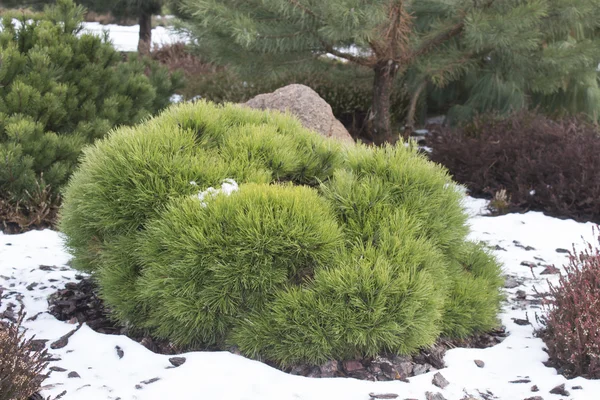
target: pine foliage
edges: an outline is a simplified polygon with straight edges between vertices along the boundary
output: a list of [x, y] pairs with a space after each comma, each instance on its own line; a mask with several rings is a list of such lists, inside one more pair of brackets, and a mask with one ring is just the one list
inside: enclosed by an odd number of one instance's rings
[[[175, 3], [184, 22], [183, 27], [197, 39], [194, 43], [199, 54], [222, 65], [231, 65], [249, 76], [263, 76], [289, 70], [315, 69], [319, 57], [329, 54], [346, 61], [371, 68], [382, 77], [404, 81], [410, 98], [423, 96], [421, 86], [428, 85], [432, 103], [440, 99], [439, 92], [458, 80], [463, 85], [460, 95], [446, 98], [444, 104], [452, 106], [450, 114], [453, 119], [464, 119], [483, 111], [505, 112], [538, 107], [549, 113], [560, 114], [585, 113], [592, 119], [599, 119], [600, 97], [598, 64], [600, 60], [600, 2], [596, 0], [507, 0], [456, 1], [438, 0], [394, 0], [378, 1], [344, 0], [317, 1], [305, 0], [177, 0]], [[377, 110], [379, 97], [384, 103], [391, 94], [379, 91], [375, 87], [372, 118], [385, 118]], [[415, 116], [409, 109], [408, 122]]]
[[108, 42], [96, 36], [82, 32], [81, 22], [84, 9], [69, 0], [59, 0], [56, 6], [47, 8], [44, 13], [31, 15], [7, 13], [1, 21], [0, 44], [0, 186], [1, 196], [13, 202], [26, 201], [38, 190], [46, 190], [47, 185], [55, 197], [73, 169], [83, 145], [103, 136], [114, 126], [136, 123], [163, 108], [179, 82], [177, 76], [171, 78], [166, 70], [149, 61], [135, 60], [123, 62], [122, 57]]
[[[244, 354], [286, 365], [298, 361], [318, 363], [331, 359], [372, 356], [385, 352], [408, 354], [433, 343], [441, 334], [459, 337], [494, 327], [499, 306], [500, 271], [497, 262], [478, 246], [466, 241], [466, 216], [460, 204], [461, 194], [444, 170], [403, 145], [376, 149], [363, 146], [346, 147], [302, 128], [298, 121], [285, 114], [253, 110], [232, 104], [218, 106], [204, 101], [178, 105], [134, 128], [122, 127], [85, 150], [81, 166], [66, 188], [61, 224], [76, 268], [92, 273], [99, 282], [102, 296], [119, 321], [187, 348], [236, 345]], [[210, 187], [218, 188], [227, 179], [235, 179], [240, 189], [228, 195], [198, 196]]]

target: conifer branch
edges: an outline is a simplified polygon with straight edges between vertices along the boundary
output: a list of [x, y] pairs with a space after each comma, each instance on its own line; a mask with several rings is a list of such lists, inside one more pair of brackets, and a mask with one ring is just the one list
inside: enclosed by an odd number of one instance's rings
[[410, 59], [414, 59], [418, 57], [426, 54], [448, 40], [460, 34], [464, 27], [464, 20], [452, 26], [449, 30], [448, 30], [436, 36], [422, 45], [410, 54]]
[[304, 13], [313, 17], [313, 18], [317, 20], [322, 21], [322, 18], [320, 17], [313, 11], [307, 7], [301, 4], [300, 4], [298, 0], [288, 0], [293, 6], [299, 9], [304, 12]]

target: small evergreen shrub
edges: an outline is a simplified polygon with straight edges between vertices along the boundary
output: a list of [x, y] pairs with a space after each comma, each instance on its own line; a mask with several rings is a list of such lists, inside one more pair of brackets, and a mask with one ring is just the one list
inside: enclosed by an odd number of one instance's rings
[[560, 276], [559, 281], [557, 285], [550, 284], [549, 296], [546, 303], [548, 312], [544, 319], [545, 328], [542, 335], [547, 347], [550, 359], [563, 369], [569, 377], [581, 376], [592, 379], [600, 379], [600, 306], [600, 250], [589, 245], [588, 249], [578, 253], [573, 252], [569, 258], [569, 262], [565, 267], [565, 274]]
[[46, 8], [44, 13], [29, 15], [6, 12], [0, 23], [0, 197], [14, 205], [20, 204], [26, 213], [28, 204], [35, 201], [46, 190], [57, 204], [57, 195], [75, 166], [83, 145], [103, 136], [114, 126], [134, 124], [165, 107], [176, 86], [181, 84], [178, 75], [171, 77], [166, 69], [149, 60], [133, 60], [123, 63], [122, 56], [107, 41], [99, 37], [81, 32], [84, 8], [74, 5], [71, 0], [59, 0], [56, 5]]
[[472, 195], [493, 198], [502, 198], [505, 202], [500, 205], [501, 211], [520, 210], [530, 210], [543, 211], [549, 215], [588, 221], [600, 222], [600, 168], [600, 133], [598, 127], [574, 118], [553, 121], [541, 115], [521, 111], [505, 119], [491, 115], [481, 116], [470, 123], [456, 129], [435, 127], [433, 138], [431, 159], [447, 167], [455, 179], [469, 188]]
[[20, 314], [19, 318], [16, 323], [10, 322], [0, 321], [0, 400], [25, 400], [37, 392], [40, 388], [42, 381], [47, 377], [43, 373], [48, 363], [49, 356], [46, 350], [39, 351], [34, 349], [32, 338], [26, 339], [24, 330], [21, 325], [24, 314]]
[[[86, 149], [79, 169], [66, 188], [61, 223], [76, 268], [92, 273], [99, 283], [102, 296], [120, 322], [187, 347], [236, 345], [247, 355], [286, 364], [303, 361], [319, 363], [332, 358], [351, 358], [390, 352], [406, 354], [433, 343], [441, 334], [460, 337], [495, 327], [499, 306], [500, 270], [497, 262], [477, 245], [466, 242], [466, 216], [460, 204], [461, 195], [443, 168], [427, 161], [412, 148], [386, 146], [379, 149], [358, 145], [349, 148], [304, 129], [295, 118], [276, 112], [264, 112], [229, 104], [220, 106], [204, 101], [180, 104], [134, 128], [122, 127]], [[228, 195], [218, 190], [234, 187], [231, 178], [238, 189]]]

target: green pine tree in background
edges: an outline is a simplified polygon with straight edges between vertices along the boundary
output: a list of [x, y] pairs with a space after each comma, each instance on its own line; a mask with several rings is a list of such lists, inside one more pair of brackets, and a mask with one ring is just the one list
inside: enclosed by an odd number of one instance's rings
[[[198, 53], [223, 65], [232, 65], [242, 74], [255, 77], [282, 70], [312, 68], [324, 54], [333, 55], [345, 61], [370, 68], [374, 73], [372, 106], [367, 118], [371, 139], [376, 143], [395, 141], [396, 137], [391, 119], [390, 102], [397, 79], [402, 79], [410, 100], [405, 122], [409, 128], [413, 126], [417, 105], [429, 87], [443, 88], [462, 79], [467, 95], [450, 99], [456, 106], [453, 111], [457, 115], [490, 110], [504, 111], [539, 105], [562, 108], [566, 111], [586, 112], [593, 117], [599, 108], [597, 66], [600, 59], [598, 29], [600, 22], [600, 0], [368, 0], [173, 0], [173, 7], [184, 20], [184, 28], [195, 36]], [[579, 104], [567, 108], [565, 93], [569, 93]]]
[[[138, 52], [145, 55], [151, 50], [152, 16], [160, 13], [166, 0], [77, 0], [76, 3], [84, 6], [89, 10], [99, 13], [109, 13], [117, 19], [121, 21], [132, 18], [136, 18], [140, 27], [139, 33]], [[4, 7], [28, 7], [34, 9], [41, 9], [46, 5], [55, 4], [57, 0], [3, 0], [0, 5]]]
[[180, 82], [179, 75], [170, 76], [166, 69], [144, 59], [133, 59], [124, 63], [122, 56], [105, 39], [89, 34], [81, 34], [81, 24], [84, 7], [75, 5], [71, 0], [58, 0], [57, 4], [38, 14], [4, 13], [0, 29], [0, 202], [6, 201], [13, 205], [34, 202], [43, 194], [55, 198], [76, 164], [82, 147], [103, 136], [114, 126], [134, 124], [162, 109]]

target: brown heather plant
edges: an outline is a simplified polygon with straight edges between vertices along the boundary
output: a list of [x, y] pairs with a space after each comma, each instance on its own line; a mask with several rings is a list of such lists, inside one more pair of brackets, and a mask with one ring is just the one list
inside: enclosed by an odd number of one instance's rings
[[0, 400], [24, 400], [37, 393], [43, 380], [48, 376], [42, 373], [48, 364], [49, 356], [46, 350], [34, 350], [33, 341], [34, 337], [26, 338], [26, 334], [21, 325], [25, 314], [21, 311], [16, 323], [0, 321]]
[[431, 159], [447, 167], [456, 181], [468, 187], [473, 196], [492, 198], [503, 189], [506, 190], [507, 210], [529, 210], [542, 211], [552, 216], [600, 223], [600, 132], [599, 128], [575, 117], [559, 120], [553, 120], [533, 112], [523, 111], [504, 118], [491, 115], [479, 116], [469, 123], [458, 128], [436, 127], [432, 130], [432, 148]]
[[600, 250], [588, 243], [588, 249], [577, 254], [574, 250], [570, 256], [569, 263], [565, 267], [566, 274], [560, 277], [558, 285], [550, 285], [550, 294], [545, 301], [548, 312], [542, 321], [545, 325], [545, 329], [541, 333], [547, 347], [551, 362], [564, 371], [563, 373], [569, 377], [582, 376], [587, 378], [596, 379], [600, 378]]

